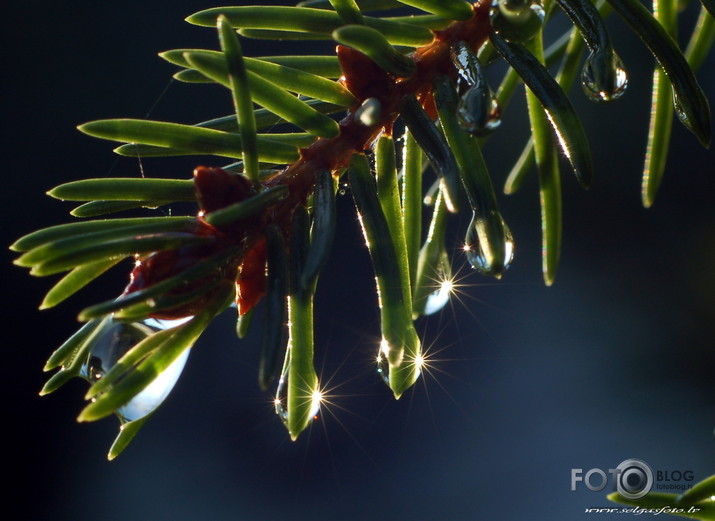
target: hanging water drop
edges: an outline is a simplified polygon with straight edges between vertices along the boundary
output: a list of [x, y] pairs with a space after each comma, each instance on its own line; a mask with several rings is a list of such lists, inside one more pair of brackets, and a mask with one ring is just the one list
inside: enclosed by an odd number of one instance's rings
[[288, 425], [288, 411], [287, 407], [288, 399], [288, 369], [289, 365], [285, 364], [281, 375], [278, 382], [274, 403], [275, 412], [286, 426]]
[[[141, 341], [158, 331], [179, 325], [191, 318], [187, 318], [168, 321], [164, 320], [148, 319], [142, 322], [122, 322], [110, 318], [105, 326], [104, 330], [89, 351], [86, 361], [82, 367], [80, 375], [91, 383], [98, 381], [131, 349]], [[187, 349], [145, 388], [124, 405], [115, 411], [122, 424], [140, 419], [152, 413], [167, 397], [180, 377], [191, 349]]]
[[438, 195], [441, 183], [437, 179], [430, 187], [427, 191], [423, 199], [423, 204], [429, 207], [434, 205]]
[[311, 408], [309, 416], [314, 420], [318, 418], [318, 413], [320, 412], [321, 404], [323, 400], [323, 393], [319, 389], [315, 389], [311, 396], [311, 402], [312, 408]]
[[338, 186], [337, 194], [341, 196], [345, 196], [349, 187], [349, 183], [345, 182], [341, 182]]
[[453, 289], [452, 282], [447, 280], [440, 283], [439, 288], [434, 292], [428, 296], [425, 307], [424, 315], [431, 315], [443, 309], [448, 302]]
[[501, 109], [497, 100], [493, 93], [489, 87], [472, 87], [465, 92], [460, 98], [457, 110], [458, 121], [465, 130], [475, 136], [482, 137], [488, 135], [501, 125]]
[[425, 365], [425, 360], [422, 354], [418, 353], [415, 358], [413, 364], [414, 362], [415, 372], [415, 378], [417, 378], [421, 375], [422, 371], [422, 369]]
[[442, 310], [449, 301], [454, 288], [450, 263], [446, 251], [443, 251], [438, 265], [434, 270], [436, 277], [437, 289], [427, 296], [423, 315], [430, 315]]
[[389, 346], [386, 340], [383, 338], [381, 341], [377, 357], [377, 372], [384, 382], [389, 385], [389, 365], [387, 357], [389, 350]]
[[[468, 261], [472, 268], [483, 274], [500, 278], [503, 273], [509, 266], [513, 259], [514, 253], [514, 243], [512, 235], [507, 225], [499, 214], [495, 214], [489, 219], [474, 216], [469, 225], [465, 240], [464, 251]], [[504, 245], [501, 251], [500, 243]]]
[[545, 11], [541, 2], [537, 0], [494, 0], [490, 9], [490, 19], [492, 27], [502, 38], [510, 41], [525, 42], [533, 38], [542, 27], [545, 17]]
[[[289, 416], [288, 407], [288, 392], [289, 370], [290, 364], [286, 361], [283, 368], [282, 373], [278, 381], [276, 392], [273, 402], [275, 411], [286, 427], [288, 427]], [[311, 408], [309, 417], [314, 419], [318, 415], [323, 398], [322, 392], [316, 388], [311, 395]]]
[[628, 79], [626, 71], [618, 55], [613, 52], [596, 51], [590, 54], [585, 63], [581, 76], [582, 86], [586, 95], [591, 101], [602, 102], [616, 101], [625, 91], [628, 85]]
[[687, 128], [692, 131], [694, 131], [694, 122], [688, 116], [688, 111], [683, 107], [679, 96], [674, 89], [672, 95], [673, 101], [674, 111], [680, 122]]
[[450, 58], [457, 72], [457, 85], [460, 96], [457, 107], [457, 117], [460, 125], [472, 135], [481, 136], [487, 135], [499, 126], [501, 121], [501, 110], [498, 102], [489, 86], [482, 66], [477, 56], [463, 40], [453, 44], [450, 50]]

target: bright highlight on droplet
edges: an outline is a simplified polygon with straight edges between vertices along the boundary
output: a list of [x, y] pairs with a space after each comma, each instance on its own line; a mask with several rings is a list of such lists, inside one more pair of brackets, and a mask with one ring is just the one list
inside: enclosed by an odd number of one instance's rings
[[323, 393], [319, 390], [316, 389], [313, 393], [312, 395], [312, 399], [313, 403], [318, 403], [322, 402], [323, 398]]
[[414, 363], [418, 370], [421, 370], [422, 366], [424, 365], [425, 361], [422, 355], [423, 354], [418, 354], [415, 358]]
[[513, 239], [511, 240], [507, 240], [505, 243], [505, 259], [507, 259], [510, 264], [514, 257], [514, 243]]
[[194, 317], [190, 316], [177, 319], [161, 319], [149, 318], [144, 320], [144, 324], [150, 327], [162, 330], [168, 329], [183, 324], [187, 322], [193, 318]]
[[278, 383], [275, 397], [273, 401], [275, 411], [284, 424], [286, 424], [288, 418], [287, 403], [287, 396], [288, 364], [286, 364], [280, 377]]
[[318, 413], [320, 409], [321, 404], [323, 401], [323, 393], [318, 389], [313, 391], [311, 398], [311, 407], [310, 416], [315, 417]]
[[454, 289], [454, 285], [452, 280], [445, 280], [440, 282], [437, 290], [430, 294], [427, 298], [425, 306], [424, 313], [426, 315], [434, 314], [444, 308], [448, 301]]
[[190, 349], [187, 349], [171, 364], [161, 373], [157, 377], [154, 381], [125, 405], [117, 409], [117, 413], [121, 416], [124, 421], [130, 421], [142, 418], [154, 411], [167, 397], [177, 382], [185, 365], [189, 355]]
[[614, 53], [594, 52], [587, 59], [581, 74], [581, 82], [585, 93], [590, 100], [600, 102], [609, 102], [618, 99], [625, 91], [628, 85], [628, 79], [626, 71], [620, 58]]
[[387, 356], [389, 349], [389, 347], [386, 340], [383, 338], [380, 343], [378, 353], [376, 358], [377, 372], [384, 382], [389, 385], [389, 365], [387, 361]]
[[[380, 353], [385, 355], [386, 357], [389, 353], [389, 345], [386, 339], [384, 338], [383, 338], [380, 343]], [[378, 358], [380, 358], [380, 355], [378, 355]]]

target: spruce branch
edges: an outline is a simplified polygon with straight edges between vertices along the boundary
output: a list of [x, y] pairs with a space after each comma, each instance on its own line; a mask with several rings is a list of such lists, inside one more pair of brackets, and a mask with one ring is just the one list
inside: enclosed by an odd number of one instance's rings
[[[108, 456], [116, 458], [172, 389], [192, 346], [214, 318], [233, 302], [238, 310], [238, 337], [246, 336], [254, 306], [265, 300], [266, 321], [258, 372], [259, 385], [267, 390], [277, 378], [274, 405], [293, 440], [309, 427], [323, 397], [314, 362], [314, 294], [336, 233], [335, 192], [341, 177], [349, 183], [376, 276], [381, 338], [376, 355], [377, 370], [398, 399], [418, 380], [424, 361], [414, 320], [440, 310], [450, 298], [452, 266], [446, 235], [449, 214], [472, 210], [463, 248], [468, 264], [483, 275], [504, 277], [514, 254], [514, 241], [493, 186], [497, 185], [482, 152], [520, 82], [526, 85], [531, 135], [507, 181], [505, 192], [514, 193], [536, 164], [542, 208], [543, 273], [547, 286], [556, 280], [562, 226], [559, 150], [569, 161], [579, 183], [586, 188], [595, 176], [587, 135], [566, 92], [579, 75], [587, 98], [603, 104], [620, 98], [629, 81], [603, 21], [611, 6], [635, 30], [663, 69], [655, 74], [651, 131], [643, 184], [643, 204], [652, 205], [663, 171], [673, 113], [707, 147], [712, 136], [708, 101], [694, 74], [715, 39], [715, 26], [706, 1], [685, 54], [673, 40], [678, 14], [658, 7], [655, 17], [636, 0], [608, 0], [608, 4], [579, 0], [557, 0], [575, 26], [547, 50], [542, 37], [554, 4], [535, 0], [488, 0], [472, 3], [461, 0], [307, 0], [294, 7], [237, 6], [206, 9], [187, 18], [194, 25], [217, 28], [219, 49], [174, 49], [159, 55], [180, 68], [175, 77], [190, 84], [212, 83], [224, 87], [234, 113], [191, 125], [159, 121], [122, 119], [92, 121], [78, 127], [84, 134], [121, 143], [115, 153], [132, 157], [211, 156], [210, 161], [236, 161], [222, 167], [198, 166], [190, 179], [105, 178], [65, 183], [48, 192], [54, 198], [84, 202], [71, 214], [86, 217], [190, 202], [198, 207], [194, 216], [105, 218], [55, 226], [24, 236], [11, 246], [22, 255], [15, 262], [38, 276], [66, 273], [45, 297], [42, 307], [56, 306], [125, 258], [136, 259], [123, 295], [83, 310], [78, 318], [87, 323], [52, 355], [45, 369], [59, 369], [41, 391], [48, 394], [76, 375], [92, 383], [80, 421], [91, 421], [116, 413], [123, 426]], [[331, 39], [337, 43], [336, 56], [243, 56], [240, 36], [301, 41]], [[485, 70], [501, 58], [509, 66], [495, 95]], [[423, 200], [424, 158], [438, 178]], [[431, 225], [423, 237], [422, 214], [424, 205], [433, 205]], [[372, 12], [399, 9], [398, 16], [372, 16]], [[284, 124], [291, 132], [272, 132], [276, 123]], [[548, 68], [559, 61], [561, 67], [555, 78]], [[405, 126], [402, 142], [392, 135]]]

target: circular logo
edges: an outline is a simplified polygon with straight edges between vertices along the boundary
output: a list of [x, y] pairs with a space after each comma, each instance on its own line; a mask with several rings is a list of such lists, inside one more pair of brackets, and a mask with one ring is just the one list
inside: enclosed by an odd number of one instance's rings
[[616, 468], [621, 471], [617, 474], [616, 484], [616, 488], [619, 494], [628, 499], [634, 500], [644, 497], [651, 489], [653, 485], [653, 473], [648, 464], [641, 460], [637, 459], [628, 459], [619, 464]]

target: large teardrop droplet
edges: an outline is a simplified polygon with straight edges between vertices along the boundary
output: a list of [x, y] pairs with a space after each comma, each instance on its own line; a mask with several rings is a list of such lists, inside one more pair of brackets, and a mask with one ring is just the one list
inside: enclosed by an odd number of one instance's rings
[[498, 254], [494, 246], [496, 242], [490, 235], [490, 230], [493, 234], [493, 225], [495, 221], [490, 222], [486, 219], [474, 216], [469, 225], [465, 239], [464, 252], [471, 267], [482, 274], [499, 278], [510, 265], [514, 256], [514, 243], [512, 235], [508, 227], [500, 215], [492, 215], [491, 219], [498, 219], [499, 227], [503, 236], [498, 239], [503, 240], [503, 261], [497, 258]]
[[[109, 319], [101, 335], [93, 345], [81, 370], [80, 375], [91, 383], [98, 381], [114, 366], [121, 357], [142, 340], [160, 330], [169, 328], [189, 320], [189, 318], [168, 321], [162, 320], [148, 319], [141, 322], [125, 322]], [[167, 397], [179, 379], [188, 357], [190, 349], [187, 349], [145, 388], [124, 405], [117, 409], [116, 413], [122, 423], [138, 420], [152, 413]]]
[[591, 101], [602, 102], [609, 102], [620, 98], [628, 86], [628, 79], [626, 71], [618, 55], [613, 52], [592, 52], [586, 60], [581, 76], [582, 86], [586, 95]]

